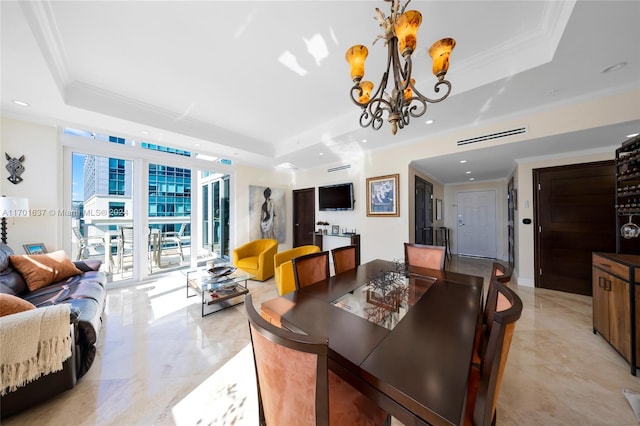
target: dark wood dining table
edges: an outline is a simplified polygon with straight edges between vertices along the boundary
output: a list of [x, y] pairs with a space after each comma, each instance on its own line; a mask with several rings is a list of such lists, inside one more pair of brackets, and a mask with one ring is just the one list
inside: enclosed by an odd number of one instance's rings
[[349, 311], [350, 307], [331, 303], [359, 290], [382, 272], [394, 269], [394, 262], [374, 260], [313, 285], [263, 303], [262, 310], [277, 318], [281, 325], [291, 330], [312, 335], [329, 336], [329, 367], [338, 375], [368, 396], [404, 424], [458, 425], [462, 423], [464, 415], [468, 374], [472, 359], [474, 338], [481, 305], [483, 278], [454, 272], [420, 268], [412, 269], [406, 286], [408, 307], [404, 316], [392, 327], [378, 325], [373, 318], [367, 319]]

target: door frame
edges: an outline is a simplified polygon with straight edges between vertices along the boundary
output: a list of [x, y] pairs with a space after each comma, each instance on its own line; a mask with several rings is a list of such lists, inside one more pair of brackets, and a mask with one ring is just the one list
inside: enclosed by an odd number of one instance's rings
[[[414, 182], [414, 229], [413, 242], [421, 244], [433, 244], [433, 184], [416, 175]], [[424, 201], [424, 210], [425, 214], [423, 220], [424, 226], [422, 231], [418, 230], [419, 209]], [[425, 190], [423, 199], [419, 198], [418, 186], [424, 186]], [[425, 237], [424, 241], [418, 237], [418, 232], [425, 232]], [[431, 232], [427, 232], [430, 227]], [[428, 200], [427, 198], [427, 194], [429, 194]]]
[[[316, 194], [315, 187], [307, 188], [292, 190], [292, 249], [301, 245], [306, 245], [306, 243], [313, 244], [314, 239], [313, 234], [315, 230], [315, 198]], [[298, 218], [298, 210], [296, 206], [299, 197], [304, 196], [311, 200], [312, 203], [311, 208], [311, 214], [305, 214], [300, 218]], [[311, 229], [311, 236], [308, 238], [301, 237], [300, 232], [301, 227]], [[311, 197], [309, 197], [309, 193], [311, 193]]]

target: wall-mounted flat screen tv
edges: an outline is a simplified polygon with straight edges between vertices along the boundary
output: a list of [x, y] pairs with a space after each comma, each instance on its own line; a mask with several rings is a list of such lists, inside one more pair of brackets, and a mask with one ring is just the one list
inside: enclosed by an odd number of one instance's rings
[[318, 193], [319, 211], [330, 211], [353, 210], [355, 201], [353, 195], [353, 183], [344, 183], [335, 185], [321, 186], [318, 189]]

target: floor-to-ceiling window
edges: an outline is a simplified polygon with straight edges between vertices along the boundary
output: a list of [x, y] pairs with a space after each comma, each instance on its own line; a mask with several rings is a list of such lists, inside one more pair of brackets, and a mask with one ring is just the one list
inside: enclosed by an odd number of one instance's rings
[[[71, 251], [74, 259], [96, 258], [103, 261], [102, 269], [108, 273], [112, 283], [206, 263], [215, 258], [228, 258], [229, 236], [229, 206], [230, 174], [215, 169], [230, 169], [231, 161], [221, 159], [201, 160], [198, 154], [184, 150], [79, 130], [65, 129], [63, 141], [71, 158], [71, 194], [69, 198], [74, 212], [71, 218]], [[77, 140], [66, 135], [113, 143], [122, 146], [109, 148], [98, 144], [83, 144], [79, 150]]]
[[72, 195], [73, 214], [71, 218], [74, 243], [72, 247], [72, 257], [77, 260], [90, 258], [99, 259], [103, 262], [102, 268], [116, 280], [132, 276], [135, 265], [132, 241], [128, 241], [133, 234], [126, 231], [133, 228], [134, 222], [132, 201], [133, 175], [133, 161], [123, 159], [75, 152], [72, 155], [73, 180]]
[[228, 260], [229, 256], [229, 175], [204, 171], [200, 172], [201, 201], [203, 222], [202, 233], [203, 249], [210, 252], [214, 258], [218, 258], [224, 260]]
[[[148, 163], [148, 221], [150, 233], [150, 268], [152, 273], [164, 272], [169, 269], [181, 268], [190, 264], [192, 246], [190, 237], [191, 233], [192, 174], [191, 168], [179, 167], [166, 164]], [[178, 156], [188, 157], [192, 154], [189, 151], [143, 142], [141, 148], [167, 153]]]

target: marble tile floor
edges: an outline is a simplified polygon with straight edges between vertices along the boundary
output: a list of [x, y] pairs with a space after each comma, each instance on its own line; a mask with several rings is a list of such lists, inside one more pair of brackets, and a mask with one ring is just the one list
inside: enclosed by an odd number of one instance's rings
[[[183, 274], [176, 272], [157, 280], [130, 287], [110, 290], [96, 360], [91, 369], [74, 388], [41, 405], [2, 421], [3, 426], [26, 425], [157, 425], [222, 424], [253, 425], [257, 416], [254, 402], [241, 400], [233, 407], [241, 407], [249, 412], [198, 423], [198, 416], [187, 416], [181, 408], [197, 394], [210, 393], [222, 374], [252, 375], [253, 365], [238, 368], [238, 359], [250, 340], [243, 304], [201, 319], [199, 297], [187, 298]], [[638, 421], [622, 393], [623, 388], [640, 393], [640, 379], [631, 375], [626, 361], [603, 339], [592, 332], [592, 303], [590, 297], [514, 285], [524, 303], [524, 312], [516, 327], [498, 405], [497, 425], [637, 425]], [[488, 278], [492, 260], [454, 257], [448, 268]], [[250, 281], [249, 287], [256, 305], [276, 295], [272, 279], [263, 283]], [[226, 388], [226, 398], [235, 397], [234, 385]], [[209, 403], [202, 402], [201, 409], [207, 410]]]

